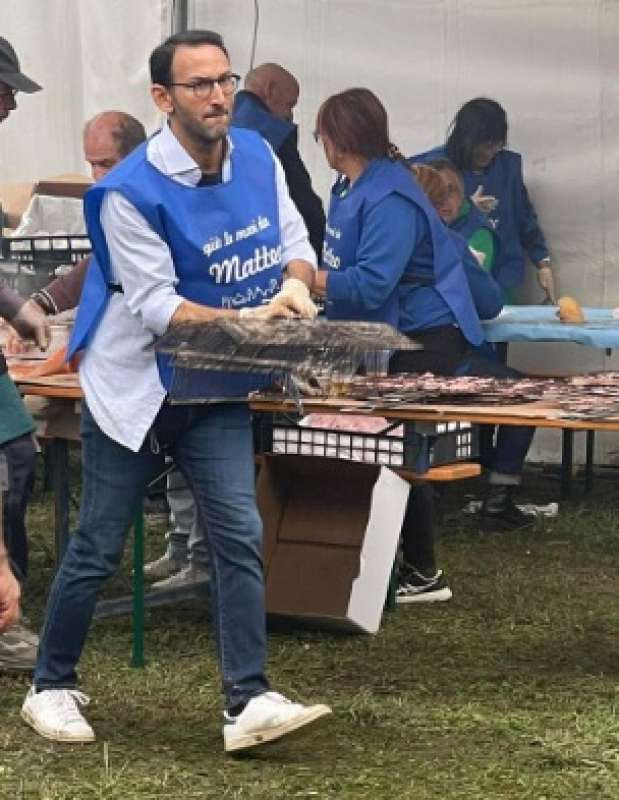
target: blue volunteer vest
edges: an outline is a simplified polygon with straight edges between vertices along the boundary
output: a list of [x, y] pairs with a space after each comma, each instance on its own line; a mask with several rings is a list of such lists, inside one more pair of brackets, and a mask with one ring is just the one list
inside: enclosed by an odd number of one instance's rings
[[449, 226], [451, 230], [455, 231], [463, 237], [468, 243], [475, 233], [481, 229], [488, 230], [491, 234], [494, 245], [494, 262], [496, 263], [500, 256], [500, 240], [496, 231], [486, 215], [475, 206], [473, 202], [469, 202], [469, 209], [467, 213], [459, 217]]
[[[429, 226], [433, 258], [429, 269], [425, 260], [421, 262], [416, 258], [416, 250], [412, 253], [400, 284], [380, 308], [365, 315], [367, 321], [382, 321], [400, 329], [399, 292], [409, 284], [431, 284], [449, 308], [466, 339], [472, 344], [479, 344], [484, 336], [476, 314], [460, 258], [451, 241], [449, 233], [410, 173], [402, 164], [386, 158], [371, 162], [368, 173], [354, 184], [347, 194], [337, 193], [338, 183], [332, 191], [323, 252], [323, 267], [342, 270], [355, 266], [364, 215], [388, 195], [396, 193], [415, 205], [425, 216]], [[327, 303], [327, 317], [335, 319], [358, 318], [358, 308], [354, 310], [344, 302]]]
[[[462, 171], [466, 196], [470, 197], [480, 184], [484, 186], [483, 193], [497, 198], [499, 202], [497, 208], [488, 216], [488, 222], [500, 239], [500, 248], [492, 270], [494, 277], [502, 287], [507, 289], [517, 287], [523, 282], [525, 273], [525, 253], [521, 239], [521, 230], [526, 227], [535, 230], [535, 237], [538, 241], [536, 248], [540, 251], [533, 254], [538, 260], [548, 255], [543, 235], [538, 225], [534, 210], [529, 203], [522, 173], [522, 160], [519, 154], [509, 150], [502, 150], [495, 157], [488, 167], [482, 172]], [[434, 160], [447, 158], [445, 147], [441, 146], [411, 158], [410, 163], [430, 163]]]
[[277, 153], [285, 141], [296, 129], [296, 125], [273, 115], [257, 96], [251, 92], [245, 91], [239, 91], [235, 98], [232, 120], [234, 126], [258, 131], [269, 143], [273, 149]]
[[[217, 308], [239, 309], [268, 302], [281, 286], [281, 245], [274, 159], [259, 135], [251, 131], [231, 129], [231, 181], [210, 186], [194, 187], [184, 185], [163, 174], [146, 159], [147, 143], [139, 147], [85, 195], [85, 217], [95, 256], [89, 268], [69, 348], [70, 356], [90, 342], [113, 292], [109, 252], [100, 220], [101, 205], [106, 191], [119, 191], [142, 214], [153, 229], [169, 246], [178, 280], [176, 292], [188, 300]], [[260, 375], [182, 370], [187, 397], [245, 397], [248, 392], [265, 384], [266, 378]], [[159, 354], [157, 358], [162, 385], [169, 391], [172, 387], [173, 372], [169, 357]], [[180, 386], [174, 385], [175, 396], [182, 394]]]

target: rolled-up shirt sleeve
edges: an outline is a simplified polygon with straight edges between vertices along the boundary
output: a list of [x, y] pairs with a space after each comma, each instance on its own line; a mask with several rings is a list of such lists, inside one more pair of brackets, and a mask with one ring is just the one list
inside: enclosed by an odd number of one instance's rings
[[138, 318], [145, 329], [158, 336], [166, 331], [173, 315], [184, 299], [176, 293], [177, 280], [169, 247], [152, 228], [140, 212], [120, 192], [110, 191], [104, 197], [101, 209], [101, 221], [109, 251], [113, 281], [121, 285], [125, 301], [131, 313]]
[[277, 156], [272, 152], [276, 173], [276, 186], [281, 240], [282, 244], [282, 265], [286, 266], [292, 260], [299, 259], [309, 262], [315, 269], [317, 265], [316, 254], [309, 240], [307, 228], [303, 219], [290, 196], [283, 168]]

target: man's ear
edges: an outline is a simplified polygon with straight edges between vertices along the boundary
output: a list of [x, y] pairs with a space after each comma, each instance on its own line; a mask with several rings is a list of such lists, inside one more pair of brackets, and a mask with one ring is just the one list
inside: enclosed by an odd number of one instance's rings
[[268, 80], [264, 85], [264, 100], [266, 105], [270, 107], [271, 101], [277, 94], [277, 89], [276, 84], [273, 80]]
[[153, 84], [151, 87], [151, 95], [155, 103], [161, 112], [168, 114], [172, 113], [174, 109], [169, 89], [163, 85], [157, 84]]

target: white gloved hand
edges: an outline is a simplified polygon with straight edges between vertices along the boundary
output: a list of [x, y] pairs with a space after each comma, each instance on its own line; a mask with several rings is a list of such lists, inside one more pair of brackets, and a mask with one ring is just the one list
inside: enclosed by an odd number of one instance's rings
[[22, 338], [33, 339], [40, 349], [44, 350], [49, 347], [51, 335], [49, 322], [41, 308], [33, 300], [29, 300], [22, 305], [19, 310], [9, 321], [11, 325]]
[[302, 318], [309, 319], [314, 319], [318, 313], [318, 309], [311, 299], [309, 289], [305, 283], [297, 278], [288, 278], [283, 283], [280, 292], [271, 299], [270, 305], [282, 305], [289, 309]]
[[537, 270], [537, 279], [540, 286], [544, 291], [549, 301], [554, 305], [556, 305], [556, 297], [554, 275], [552, 268], [549, 263], [542, 263], [542, 266], [539, 266]]
[[483, 195], [484, 186], [480, 184], [475, 191], [470, 197], [470, 199], [479, 210], [486, 214], [490, 213], [496, 209], [499, 203], [498, 199], [491, 195]]
[[477, 261], [480, 267], [483, 267], [486, 259], [486, 254], [482, 252], [475, 249], [469, 245], [469, 249]]
[[239, 310], [239, 315], [241, 320], [254, 319], [266, 321], [267, 320], [282, 318], [289, 319], [296, 318], [297, 314], [282, 304], [277, 305], [272, 303], [251, 307], [245, 307]]

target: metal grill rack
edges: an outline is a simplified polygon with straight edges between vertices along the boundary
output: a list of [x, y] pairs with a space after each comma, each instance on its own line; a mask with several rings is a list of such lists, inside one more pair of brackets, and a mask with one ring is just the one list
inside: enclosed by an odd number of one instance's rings
[[325, 321], [321, 320], [237, 320], [222, 318], [211, 323], [178, 325], [158, 341], [157, 350], [172, 356], [174, 375], [171, 394], [188, 397], [192, 394], [188, 384], [202, 371], [256, 374], [276, 379], [289, 389], [291, 380], [315, 385], [319, 390], [322, 380], [331, 381], [339, 375], [351, 379], [368, 351], [399, 349], [416, 349], [418, 346], [389, 326], [378, 323]]

